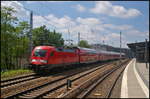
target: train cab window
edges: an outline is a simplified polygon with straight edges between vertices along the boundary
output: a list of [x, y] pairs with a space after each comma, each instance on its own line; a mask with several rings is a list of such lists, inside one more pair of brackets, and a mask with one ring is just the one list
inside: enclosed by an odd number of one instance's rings
[[37, 49], [35, 50], [33, 55], [37, 57], [45, 57], [47, 50]]
[[60, 51], [59, 52], [64, 50], [62, 49], [64, 48], [58, 47], [60, 48], [56, 48], [56, 51]]

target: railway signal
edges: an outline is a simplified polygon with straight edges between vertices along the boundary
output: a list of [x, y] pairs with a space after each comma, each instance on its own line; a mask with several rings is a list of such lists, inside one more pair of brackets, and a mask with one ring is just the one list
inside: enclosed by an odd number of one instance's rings
[[71, 81], [70, 79], [67, 79], [67, 90], [71, 89], [71, 84], [72, 86]]

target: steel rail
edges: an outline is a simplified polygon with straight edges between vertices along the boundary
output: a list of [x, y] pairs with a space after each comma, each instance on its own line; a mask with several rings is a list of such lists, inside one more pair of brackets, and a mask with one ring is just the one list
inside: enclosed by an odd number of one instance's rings
[[[104, 74], [100, 76], [100, 80], [98, 76], [100, 75], [97, 75], [88, 80], [84, 82], [80, 85], [74, 89], [72, 90], [71, 90], [63, 95], [59, 97], [56, 98], [72, 98], [76, 96], [83, 91], [84, 91], [86, 92], [84, 94], [79, 97], [80, 98], [84, 98], [88, 93], [92, 91], [92, 89], [96, 87], [97, 84], [101, 82], [110, 74], [122, 66], [123, 63], [121, 64], [120, 65], [116, 67], [111, 70], [106, 70], [108, 71], [104, 72]], [[93, 86], [89, 88], [89, 89], [85, 91], [86, 86], [87, 87], [91, 85], [92, 83]], [[96, 84], [95, 82], [94, 86], [93, 84], [95, 80], [98, 80]], [[125, 61], [124, 64], [126, 63]]]
[[123, 72], [126, 66], [125, 66], [121, 72], [120, 72], [115, 81], [112, 85], [108, 92], [107, 91], [107, 96], [106, 94], [105, 98], [110, 98], [112, 92], [114, 87], [115, 87], [116, 83]]
[[[78, 97], [80, 98], [85, 98], [95, 87], [103, 81], [105, 80], [103, 79], [105, 79], [110, 75], [120, 68], [123, 67], [121, 66], [127, 63], [125, 61], [124, 63], [117, 67], [107, 73], [105, 74], [107, 75], [105, 75], [101, 78], [95, 83], [93, 85], [89, 87], [87, 91], [83, 94]], [[109, 97], [112, 91], [112, 87], [113, 88], [115, 83], [114, 83], [109, 90], [106, 96], [106, 98], [110, 98]], [[119, 78], [121, 73], [122, 73], [124, 69], [123, 69], [119, 75], [119, 76], [116, 77]], [[115, 80], [115, 82], [116, 82], [116, 81]]]
[[0, 84], [2, 85], [0, 87], [2, 88], [6, 87], [17, 84], [23, 82], [28, 81], [33, 79], [40, 78], [36, 75], [32, 75], [28, 76], [16, 79], [7, 81]]
[[[79, 74], [77, 73], [73, 74], [57, 79], [49, 82], [48, 82], [45, 84], [38, 86], [37, 86], [34, 88], [29, 89], [21, 92], [19, 92], [15, 94], [3, 97], [4, 98], [14, 98], [26, 93], [37, 89], [41, 88], [50, 84], [52, 84], [61, 80], [65, 79], [74, 75]], [[105, 64], [99, 67], [100, 68], [101, 68], [109, 64], [112, 64], [110, 63], [106, 64]], [[93, 72], [95, 70], [93, 69], [92, 68], [91, 72]], [[98, 68], [97, 67], [97, 69], [98, 69]], [[65, 83], [65, 85], [66, 85], [66, 84]], [[93, 71], [92, 71], [92, 70], [93, 70]]]
[[36, 75], [35, 73], [30, 73], [32, 74], [28, 74], [20, 76], [19, 76], [12, 78], [4, 80], [1, 80], [1, 83], [4, 83], [9, 81], [13, 81], [14, 80], [23, 78]]
[[[49, 90], [47, 87], [46, 89], [47, 91], [40, 92], [40, 93], [34, 96], [32, 96], [33, 94], [31, 96], [27, 93], [26, 92], [27, 96], [21, 96], [18, 98], [30, 98], [28, 97], [33, 98], [40, 98], [48, 93], [58, 89], [68, 84], [65, 82], [62, 83], [62, 85], [60, 81], [60, 85], [56, 86], [57, 87], [51, 88], [49, 86]], [[84, 72], [83, 74], [78, 77], [75, 77], [75, 78], [71, 80], [71, 82], [75, 81], [82, 77], [83, 77], [93, 72], [102, 68], [106, 66], [108, 66], [108, 64], [105, 64], [99, 67], [97, 67], [89, 71]], [[74, 73], [76, 74], [69, 75], [69, 76], [62, 79], [61, 78], [61, 82], [62, 80], [66, 80], [68, 78], [72, 76], [75, 76], [79, 74], [80, 73]], [[58, 82], [56, 81], [52, 82], [54, 83]], [[45, 85], [44, 84], [44, 86], [45, 86]], [[32, 92], [33, 92], [33, 91], [32, 90]]]

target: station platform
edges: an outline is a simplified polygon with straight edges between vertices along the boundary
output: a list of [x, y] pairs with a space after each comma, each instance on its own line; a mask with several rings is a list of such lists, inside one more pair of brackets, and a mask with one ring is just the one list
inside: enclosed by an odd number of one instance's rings
[[137, 62], [135, 58], [133, 59], [132, 59], [125, 69], [123, 75], [121, 89], [121, 93], [120, 98], [149, 98], [149, 64], [148, 64], [146, 69], [146, 65], [145, 63], [141, 63]]

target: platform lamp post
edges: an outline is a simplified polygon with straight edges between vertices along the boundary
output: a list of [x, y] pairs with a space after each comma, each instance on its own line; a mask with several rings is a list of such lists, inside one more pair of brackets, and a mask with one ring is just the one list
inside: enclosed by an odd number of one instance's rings
[[145, 58], [146, 68], [148, 68], [147, 59], [147, 39], [145, 39]]
[[137, 61], [137, 41], [135, 41], [135, 58]]
[[137, 67], [137, 46], [135, 42], [135, 52], [134, 56], [135, 60], [135, 64]]
[[120, 63], [121, 61], [121, 30], [120, 32]]

